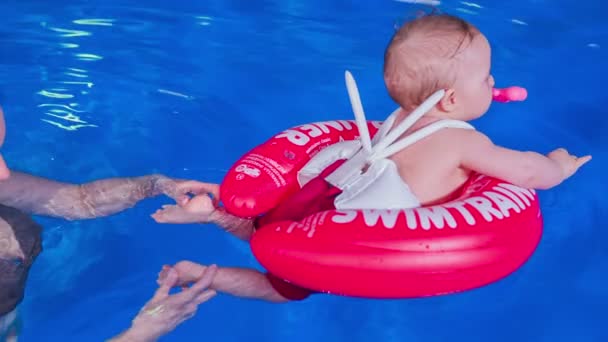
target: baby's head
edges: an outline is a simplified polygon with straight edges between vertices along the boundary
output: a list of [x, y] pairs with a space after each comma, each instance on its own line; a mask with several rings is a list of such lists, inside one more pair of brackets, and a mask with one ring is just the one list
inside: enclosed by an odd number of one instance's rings
[[443, 14], [433, 14], [420, 17], [402, 26], [395, 34], [385, 52], [384, 71], [385, 83], [390, 96], [405, 110], [411, 111], [439, 89], [444, 89], [446, 94], [436, 107], [436, 112], [443, 116], [455, 119], [470, 120], [483, 115], [488, 109], [492, 100], [493, 78], [490, 73], [490, 61], [491, 53], [488, 41], [478, 29], [460, 18]]

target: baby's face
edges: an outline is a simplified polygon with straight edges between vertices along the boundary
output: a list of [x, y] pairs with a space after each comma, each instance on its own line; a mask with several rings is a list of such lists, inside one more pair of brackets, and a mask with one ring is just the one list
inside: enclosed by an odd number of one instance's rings
[[477, 34], [471, 43], [462, 53], [459, 65], [458, 77], [454, 87], [456, 93], [460, 100], [460, 106], [465, 120], [469, 120], [477, 118], [484, 114], [488, 109], [492, 101], [492, 89], [494, 85], [494, 79], [490, 73], [491, 61], [491, 51], [490, 46], [486, 38], [481, 34]]

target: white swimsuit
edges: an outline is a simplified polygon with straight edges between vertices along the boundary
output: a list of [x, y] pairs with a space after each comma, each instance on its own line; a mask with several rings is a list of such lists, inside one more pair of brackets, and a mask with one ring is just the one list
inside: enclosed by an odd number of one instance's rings
[[342, 159], [348, 159], [324, 180], [343, 191], [336, 198], [334, 204], [337, 209], [403, 209], [419, 207], [420, 203], [407, 184], [402, 179], [394, 162], [388, 158], [395, 153], [407, 147], [441, 129], [448, 128], [475, 129], [466, 122], [455, 120], [440, 120], [425, 127], [396, 141], [400, 136], [433, 107], [443, 97], [444, 91], [440, 90], [430, 97], [411, 113], [398, 125], [391, 131], [399, 109], [395, 110], [383, 123], [372, 141], [370, 138], [365, 118], [353, 76], [347, 70], [346, 80], [360, 135], [358, 140], [339, 142], [324, 149], [314, 156], [298, 173], [298, 180], [301, 186], [320, 174], [323, 170], [337, 160]]

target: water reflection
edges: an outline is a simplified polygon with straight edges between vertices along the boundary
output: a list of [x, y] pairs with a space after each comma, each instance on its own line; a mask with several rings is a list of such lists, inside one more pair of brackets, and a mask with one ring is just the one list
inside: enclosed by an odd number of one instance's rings
[[45, 119], [41, 119], [41, 120], [59, 128], [69, 131], [74, 131], [81, 128], [88, 127], [98, 127], [97, 125], [87, 124], [67, 125], [62, 124], [62, 123], [50, 120]]
[[74, 97], [74, 95], [70, 94], [61, 93], [53, 92], [45, 90], [42, 90], [38, 92], [38, 94], [49, 98], [62, 99], [70, 99]]
[[60, 46], [64, 48], [78, 48], [79, 46], [79, 44], [71, 43], [60, 43]]
[[[40, 108], [55, 106], [61, 108], [50, 108], [42, 114], [48, 117], [39, 119], [57, 128], [69, 131], [75, 131], [82, 128], [90, 128], [99, 126], [88, 122], [75, 113], [89, 113], [72, 108], [73, 105], [82, 105], [87, 106], [89, 91], [94, 85], [94, 81], [90, 79], [87, 69], [68, 66], [65, 70], [56, 74], [45, 72], [44, 79], [59, 77], [57, 81], [47, 83], [63, 84], [63, 88], [48, 87], [36, 93], [53, 102], [45, 102], [39, 105]], [[41, 22], [41, 26], [57, 34], [54, 36], [59, 38], [59, 47], [69, 49], [81, 50], [81, 45], [86, 43], [85, 37], [93, 36], [93, 31], [82, 30], [63, 27], [50, 26], [45, 22]], [[75, 64], [80, 61], [89, 62], [94, 62], [104, 59], [103, 55], [98, 52], [77, 52], [72, 53], [72, 60], [65, 61], [66, 56], [70, 55], [59, 54], [57, 58], [61, 60], [62, 65]], [[115, 20], [103, 18], [83, 18], [71, 21], [77, 25], [106, 27], [113, 26]], [[62, 100], [76, 100], [70, 106], [63, 104]], [[78, 38], [78, 43], [71, 42]]]
[[470, 2], [461, 1], [461, 4], [467, 6], [476, 8], [480, 9], [484, 7], [476, 3]]
[[83, 25], [104, 26], [112, 26], [115, 20], [113, 19], [77, 19], [72, 21], [74, 22], [72, 23]]
[[94, 61], [103, 59], [103, 57], [99, 55], [90, 53], [78, 53], [74, 55], [78, 58], [78, 59], [88, 61]]
[[75, 30], [66, 29], [53, 27], [49, 27], [50, 30], [61, 33], [59, 36], [64, 37], [76, 37], [89, 36], [93, 33], [87, 31]]
[[528, 25], [527, 23], [521, 20], [515, 19], [511, 19], [511, 22], [515, 24], [526, 26]]
[[477, 15], [479, 13], [472, 10], [465, 8], [459, 7], [455, 9], [455, 10], [462, 13], [473, 15]]
[[170, 95], [183, 98], [190, 100], [194, 98], [193, 96], [187, 95], [179, 92], [163, 89], [157, 89], [158, 92], [164, 94]]

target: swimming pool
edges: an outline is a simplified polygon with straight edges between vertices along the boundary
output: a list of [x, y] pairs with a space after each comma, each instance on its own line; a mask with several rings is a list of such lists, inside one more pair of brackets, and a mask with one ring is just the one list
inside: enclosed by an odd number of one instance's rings
[[[128, 0], [54, 2], [5, 0], [0, 31], [0, 100], [7, 114], [8, 134], [3, 154], [12, 167], [61, 180], [80, 182], [102, 177], [140, 175], [159, 171], [172, 176], [219, 182], [234, 159], [281, 129], [310, 121], [352, 117], [342, 75], [349, 68], [357, 79], [367, 115], [380, 120], [395, 107], [385, 93], [382, 78], [382, 55], [395, 23], [413, 14], [418, 7], [396, 1], [361, 1], [356, 4], [342, 1], [298, 0], [144, 2]], [[303, 303], [276, 305], [219, 296], [201, 307], [198, 314], [163, 340], [168, 341], [281, 341], [448, 341], [608, 341], [604, 315], [608, 299], [608, 255], [606, 230], [608, 185], [604, 180], [608, 122], [603, 105], [608, 98], [603, 88], [608, 72], [606, 3], [530, 0], [514, 3], [485, 0], [475, 2], [443, 1], [442, 10], [466, 17], [486, 33], [493, 46], [493, 70], [498, 86], [517, 84], [528, 87], [528, 101], [509, 105], [494, 104], [489, 113], [474, 124], [498, 142], [509, 147], [546, 152], [563, 145], [578, 154], [591, 153], [595, 159], [560, 187], [540, 193], [546, 228], [538, 251], [520, 270], [498, 283], [461, 294], [427, 299], [380, 301], [316, 295]], [[158, 198], [111, 218], [73, 223], [37, 217], [44, 226], [44, 250], [32, 270], [22, 310], [25, 326], [21, 341], [100, 341], [122, 331], [156, 288], [155, 277], [162, 264], [188, 259], [206, 263], [259, 267], [246, 245], [211, 226], [156, 225], [148, 215], [168, 200]]]

